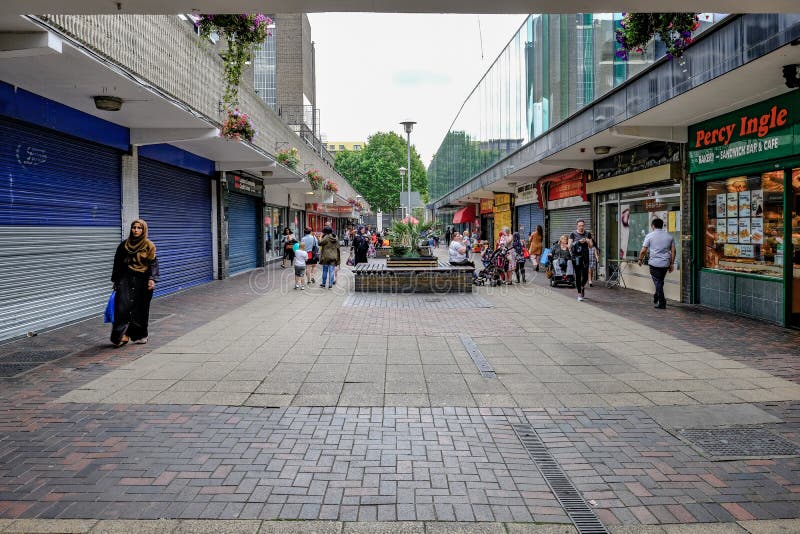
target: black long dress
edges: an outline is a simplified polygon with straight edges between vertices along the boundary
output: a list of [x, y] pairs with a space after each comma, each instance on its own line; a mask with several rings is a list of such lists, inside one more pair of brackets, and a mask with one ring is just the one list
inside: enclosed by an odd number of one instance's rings
[[367, 236], [360, 234], [355, 237], [353, 242], [354, 254], [354, 262], [356, 265], [360, 263], [368, 263], [367, 255], [369, 248], [369, 240]]
[[112, 275], [112, 281], [116, 290], [114, 310], [114, 319], [111, 335], [111, 342], [115, 344], [119, 343], [124, 335], [128, 336], [132, 342], [148, 337], [149, 310], [153, 292], [147, 288], [149, 280], [159, 281], [159, 266], [157, 256], [146, 271], [140, 273], [129, 268], [125, 261], [128, 255], [125, 249], [125, 241], [122, 241], [116, 250]]

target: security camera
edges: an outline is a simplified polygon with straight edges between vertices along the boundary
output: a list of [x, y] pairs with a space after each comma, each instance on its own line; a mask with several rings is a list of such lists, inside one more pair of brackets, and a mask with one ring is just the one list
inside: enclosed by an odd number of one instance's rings
[[783, 66], [782, 70], [785, 83], [788, 88], [800, 88], [800, 64], [792, 64]]

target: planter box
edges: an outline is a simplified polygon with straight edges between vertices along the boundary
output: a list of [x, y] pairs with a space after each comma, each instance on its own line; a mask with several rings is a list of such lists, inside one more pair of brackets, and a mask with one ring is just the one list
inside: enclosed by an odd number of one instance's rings
[[473, 267], [452, 266], [443, 262], [437, 262], [436, 267], [421, 267], [391, 268], [382, 264], [359, 264], [354, 269], [354, 290], [358, 292], [374, 292], [408, 294], [421, 293], [471, 293], [473, 288]]

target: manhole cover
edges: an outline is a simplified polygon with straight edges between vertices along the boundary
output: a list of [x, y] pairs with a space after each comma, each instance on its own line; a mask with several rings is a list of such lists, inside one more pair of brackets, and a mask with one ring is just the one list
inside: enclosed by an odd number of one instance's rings
[[41, 364], [38, 363], [0, 363], [0, 377], [6, 378], [11, 377], [37, 367]]
[[52, 361], [67, 355], [71, 351], [61, 350], [43, 350], [39, 351], [21, 351], [1, 356], [0, 357], [0, 363], [42, 363]]
[[738, 427], [734, 428], [690, 429], [682, 429], [677, 431], [678, 437], [695, 447], [699, 451], [715, 460], [724, 460], [758, 458], [769, 458], [781, 456], [794, 456], [800, 453], [800, 447], [786, 439], [763, 428], [747, 427]]

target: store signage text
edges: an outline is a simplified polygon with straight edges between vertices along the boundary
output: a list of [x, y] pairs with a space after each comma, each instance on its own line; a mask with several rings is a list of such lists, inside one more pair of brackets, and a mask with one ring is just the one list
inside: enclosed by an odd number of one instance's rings
[[768, 112], [758, 117], [750, 117], [746, 114], [741, 117], [738, 124], [735, 122], [711, 129], [698, 129], [696, 133], [695, 148], [703, 148], [717, 145], [721, 142], [725, 147], [733, 140], [734, 136], [742, 138], [755, 135], [759, 138], [763, 138], [776, 128], [786, 126], [788, 122], [788, 116], [789, 112], [787, 108], [780, 108], [773, 106]]
[[559, 183], [551, 184], [548, 194], [548, 200], [552, 201], [571, 197], [584, 195], [584, 182], [582, 174], [575, 177]]
[[253, 179], [236, 175], [228, 175], [228, 187], [229, 191], [232, 191], [259, 197], [262, 196], [263, 185], [257, 181]]
[[494, 199], [480, 199], [480, 214], [486, 214], [493, 213]]
[[794, 91], [783, 95], [690, 127], [689, 134], [689, 171], [693, 173], [789, 156], [795, 152], [796, 141], [793, 129], [798, 119], [798, 93]]

